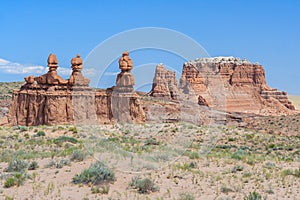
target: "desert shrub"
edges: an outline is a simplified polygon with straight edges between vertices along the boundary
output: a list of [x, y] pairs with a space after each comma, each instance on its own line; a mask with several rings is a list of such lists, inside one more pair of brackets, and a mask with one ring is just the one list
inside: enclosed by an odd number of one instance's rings
[[5, 180], [4, 185], [5, 188], [7, 188], [17, 185], [15, 186], [19, 186], [23, 184], [26, 178], [26, 176], [24, 174], [20, 173], [15, 173], [13, 177], [10, 177]]
[[195, 162], [190, 162], [189, 165], [189, 167], [193, 169], [196, 168], [197, 168], [197, 163]]
[[143, 194], [153, 192], [155, 192], [159, 190], [160, 189], [156, 186], [155, 185], [151, 179], [147, 178], [141, 179], [143, 178], [138, 177], [134, 177], [130, 183], [129, 182], [129, 186], [133, 188], [138, 190], [138, 192]]
[[231, 157], [234, 159], [238, 160], [242, 160], [243, 157], [246, 156], [246, 152], [242, 149], [240, 149], [236, 151]]
[[270, 169], [271, 169], [276, 167], [274, 163], [269, 161], [268, 162], [267, 161], [263, 167]]
[[161, 143], [155, 139], [157, 138], [150, 138], [145, 141], [145, 145], [158, 145]]
[[15, 177], [10, 177], [6, 179], [4, 183], [4, 187], [7, 188], [9, 188], [16, 185], [16, 181]]
[[182, 193], [179, 195], [179, 199], [177, 200], [195, 200], [195, 196], [194, 198], [193, 194], [187, 193]]
[[28, 169], [29, 170], [34, 170], [38, 168], [39, 167], [37, 162], [36, 161], [33, 161], [29, 164]]
[[75, 144], [79, 142], [78, 141], [76, 138], [67, 136], [60, 136], [54, 140], [54, 143], [58, 145], [62, 145], [62, 143], [67, 142], [68, 142]]
[[87, 153], [81, 150], [75, 150], [75, 152], [74, 150], [70, 156], [70, 160], [73, 161], [82, 161], [87, 157]]
[[38, 137], [45, 136], [46, 135], [44, 131], [38, 131], [34, 136], [34, 137]]
[[233, 167], [231, 171], [233, 173], [235, 173], [239, 171], [243, 171], [244, 170], [244, 166], [238, 165], [237, 165]]
[[15, 174], [14, 175], [14, 176], [16, 180], [16, 184], [17, 186], [21, 186], [24, 182], [26, 178], [26, 175], [21, 173], [17, 173]]
[[15, 159], [11, 161], [10, 160], [8, 167], [4, 170], [7, 172], [22, 172], [26, 171], [28, 164], [28, 162], [23, 160]]
[[67, 159], [62, 159], [60, 160], [51, 160], [46, 166], [46, 167], [50, 167], [50, 168], [54, 167], [59, 169], [62, 168], [67, 165], [70, 165], [70, 161]]
[[193, 162], [187, 163], [186, 162], [182, 164], [179, 163], [174, 166], [176, 168], [187, 171], [191, 171], [192, 169], [197, 168], [197, 163]]
[[293, 174], [294, 176], [300, 178], [300, 166], [299, 169], [296, 169]]
[[21, 132], [23, 132], [28, 131], [28, 127], [26, 126], [19, 126], [20, 133]]
[[224, 193], [228, 194], [229, 192], [233, 192], [235, 191], [231, 188], [225, 185], [222, 185], [221, 188], [221, 192]]
[[27, 133], [23, 135], [25, 136], [24, 137], [27, 139], [31, 138], [30, 137], [28, 133]]
[[190, 159], [199, 159], [200, 157], [198, 152], [192, 151], [194, 152], [190, 152], [188, 156], [189, 156]]
[[285, 177], [289, 175], [293, 175], [293, 171], [290, 169], [286, 169], [282, 171], [282, 176]]
[[103, 163], [99, 161], [98, 161], [94, 163], [87, 169], [86, 169], [79, 174], [76, 174], [73, 178], [73, 183], [78, 184], [82, 183], [87, 184], [91, 183], [96, 185], [99, 184], [105, 183], [114, 182], [116, 178], [115, 177], [115, 173], [110, 169]]
[[77, 133], [78, 132], [76, 127], [69, 127], [69, 131], [74, 132], [72, 133]]
[[91, 189], [91, 190], [93, 194], [97, 193], [104, 194], [108, 194], [110, 189], [109, 185], [104, 185], [100, 186], [93, 186]]
[[244, 197], [244, 200], [262, 200], [266, 198], [263, 198], [260, 194], [255, 191], [250, 193]]

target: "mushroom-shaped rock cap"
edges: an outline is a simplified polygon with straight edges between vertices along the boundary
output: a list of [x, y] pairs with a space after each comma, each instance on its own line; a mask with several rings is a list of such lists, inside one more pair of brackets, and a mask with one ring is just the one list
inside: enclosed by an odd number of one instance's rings
[[76, 54], [78, 55], [74, 58], [72, 58], [71, 62], [72, 66], [75, 65], [82, 65], [83, 61], [80, 55], [81, 54]]
[[122, 53], [122, 57], [125, 56], [129, 56], [129, 52], [127, 51], [126, 51]]
[[50, 54], [47, 61], [48, 63], [48, 65], [57, 65], [58, 63], [58, 61], [55, 54], [50, 53]]
[[131, 58], [129, 57], [129, 53], [130, 52], [126, 51], [124, 52], [123, 52], [122, 56], [119, 60], [119, 68], [123, 71], [129, 71], [133, 68], [133, 64]]

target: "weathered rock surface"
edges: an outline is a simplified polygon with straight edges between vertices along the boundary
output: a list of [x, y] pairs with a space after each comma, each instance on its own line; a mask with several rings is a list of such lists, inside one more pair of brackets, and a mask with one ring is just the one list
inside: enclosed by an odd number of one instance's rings
[[119, 60], [119, 67], [121, 71], [117, 76], [116, 82], [116, 86], [112, 88], [111, 101], [112, 114], [115, 119], [119, 121], [130, 123], [137, 122], [145, 122], [145, 115], [143, 110], [140, 104], [139, 97], [134, 91], [134, 78], [131, 72], [133, 67], [133, 63], [126, 50], [122, 55], [122, 56]]
[[121, 70], [121, 71], [117, 76], [116, 83], [116, 87], [113, 89], [121, 93], [132, 93], [134, 90], [134, 78], [132, 74], [131, 75], [131, 71], [133, 67], [133, 63], [130, 57], [129, 58], [129, 54], [126, 50], [122, 55], [122, 56], [119, 60], [119, 67]]
[[155, 75], [153, 80], [152, 89], [149, 94], [154, 97], [164, 98], [176, 100], [178, 97], [179, 93], [178, 88], [178, 84], [176, 78], [176, 73], [166, 69], [162, 64], [160, 64], [156, 66]]
[[241, 60], [233, 57], [217, 57], [215, 58], [203, 58], [184, 63], [182, 75], [180, 81], [180, 87], [184, 94], [193, 94], [197, 96], [200, 104], [204, 104], [215, 109], [236, 112], [241, 112], [261, 114], [277, 114], [288, 113], [294, 109], [285, 92], [278, 92], [275, 90], [270, 88], [266, 83], [264, 67], [257, 63], [251, 63], [245, 59]]
[[[116, 121], [137, 122], [142, 122], [145, 120], [144, 113], [139, 103], [139, 97], [136, 93], [128, 94], [119, 93], [114, 94], [112, 87], [105, 90], [93, 90], [89, 86], [89, 80], [83, 76], [81, 72], [82, 68], [82, 60], [79, 54], [71, 60], [72, 68], [73, 72], [68, 80], [63, 80], [57, 73], [58, 62], [54, 54], [50, 54], [48, 61], [49, 73], [38, 77], [25, 77], [26, 83], [20, 89], [13, 92], [12, 104], [10, 108], [9, 121], [10, 125], [40, 125], [44, 124], [48, 125], [63, 124], [87, 124], [110, 123]], [[121, 85], [125, 87], [129, 86], [133, 88], [132, 82], [128, 85]], [[117, 107], [113, 102], [118, 100]], [[128, 112], [124, 112], [127, 108]]]

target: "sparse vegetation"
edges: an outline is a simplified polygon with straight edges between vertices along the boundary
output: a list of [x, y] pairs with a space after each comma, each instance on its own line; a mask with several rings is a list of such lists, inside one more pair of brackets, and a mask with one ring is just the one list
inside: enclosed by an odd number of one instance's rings
[[138, 190], [138, 192], [143, 194], [153, 192], [159, 191], [159, 187], [155, 185], [153, 181], [151, 179], [147, 178], [141, 179], [143, 178], [138, 177], [134, 177], [130, 183], [129, 182], [129, 186], [133, 188]]
[[193, 194], [189, 193], [181, 193], [179, 199], [177, 200], [195, 200], [195, 196], [194, 198]]
[[26, 171], [28, 166], [28, 162], [23, 160], [17, 159], [12, 160], [11, 163], [10, 161], [8, 167], [4, 170], [7, 172], [24, 172]]
[[260, 194], [255, 191], [250, 193], [244, 197], [244, 200], [263, 200], [267, 198], [263, 198]]
[[82, 183], [87, 184], [92, 183], [90, 184], [96, 185], [106, 183], [110, 183], [115, 181], [116, 180], [115, 175], [116, 174], [103, 163], [99, 161], [98, 161], [94, 163], [90, 166], [90, 167], [79, 174], [75, 175], [75, 177], [73, 177], [73, 183], [78, 184]]
[[39, 167], [37, 162], [36, 161], [32, 161], [29, 165], [28, 170], [35, 170]]
[[[77, 134], [73, 133], [73, 126], [64, 125], [52, 127], [51, 126], [25, 127], [29, 129], [22, 134], [19, 127], [1, 127], [0, 136], [0, 161], [5, 162], [2, 167], [3, 173], [0, 177], [4, 188], [12, 188], [22, 184], [28, 188], [26, 178], [30, 179], [32, 190], [31, 194], [41, 193], [47, 197], [61, 194], [71, 181], [79, 186], [71, 185], [72, 190], [82, 191], [83, 183], [92, 188], [86, 194], [86, 199], [92, 194], [101, 194], [122, 199], [135, 199], [134, 195], [146, 194], [151, 198], [154, 191], [158, 199], [196, 199], [207, 192], [200, 188], [205, 188], [219, 200], [252, 198], [249, 192], [255, 190], [263, 200], [263, 195], [267, 195], [270, 200], [273, 196], [296, 198], [300, 187], [299, 148], [300, 137], [261, 133], [238, 127], [215, 127], [213, 131], [219, 131], [223, 134], [206, 154], [202, 154], [204, 145], [206, 141], [205, 136], [212, 127], [171, 124], [133, 126], [121, 125], [116, 124], [112, 126], [103, 126], [100, 130], [82, 131], [80, 127], [76, 127]], [[126, 166], [121, 170], [121, 180], [127, 179], [131, 186], [126, 189], [116, 189], [118, 183], [114, 184], [116, 180], [114, 172], [111, 168], [96, 167], [91, 163], [100, 156], [110, 166], [118, 168], [124, 161]], [[192, 132], [196, 138], [188, 138], [192, 141], [181, 150], [172, 149], [167, 146], [169, 137], [177, 137]], [[131, 173], [122, 173], [122, 170], [136, 172], [147, 172], [147, 178], [134, 177], [130, 183]], [[174, 191], [174, 185], [180, 187], [188, 185], [196, 191], [184, 189], [180, 195]], [[84, 165], [85, 170], [79, 171], [77, 167]], [[71, 179], [65, 179], [69, 173], [73, 173]], [[59, 177], [64, 180], [59, 183], [55, 182]], [[12, 189], [4, 189], [4, 194]], [[157, 184], [163, 189], [158, 190]], [[171, 147], [176, 147], [177, 143]]]
[[70, 156], [70, 160], [73, 161], [79, 161], [79, 162], [84, 160], [87, 156], [87, 153], [81, 150], [75, 150]]
[[10, 177], [5, 180], [4, 187], [7, 188], [14, 186], [21, 186], [24, 182], [26, 178], [24, 174], [20, 173], [15, 173], [13, 177]]
[[46, 135], [44, 131], [39, 131], [33, 136], [37, 137], [41, 137]]

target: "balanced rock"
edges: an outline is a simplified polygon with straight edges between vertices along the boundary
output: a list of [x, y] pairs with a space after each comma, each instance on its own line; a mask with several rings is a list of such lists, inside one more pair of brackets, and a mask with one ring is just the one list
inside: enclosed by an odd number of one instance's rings
[[69, 80], [69, 84], [75, 86], [73, 85], [80, 86], [88, 86], [90, 81], [89, 79], [85, 78], [82, 74], [83, 62], [79, 54], [74, 58], [72, 58], [71, 63], [72, 73]]
[[126, 50], [122, 55], [122, 56], [119, 60], [119, 67], [121, 71], [117, 76], [116, 82], [116, 86], [112, 88], [111, 103], [111, 107], [112, 115], [115, 120], [129, 123], [136, 122], [145, 122], [145, 115], [139, 100], [139, 96], [134, 92], [134, 76], [130, 73], [133, 68], [133, 63]]
[[131, 73], [132, 67], [133, 69], [133, 64], [128, 52], [126, 50], [122, 55], [122, 56], [119, 60], [119, 67], [121, 70], [121, 72], [117, 75], [115, 91], [116, 90], [120, 92], [129, 92], [129, 93], [134, 91], [134, 78], [132, 74]]

